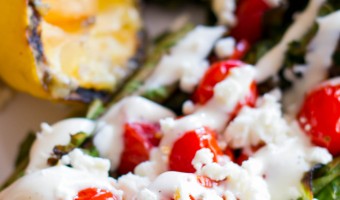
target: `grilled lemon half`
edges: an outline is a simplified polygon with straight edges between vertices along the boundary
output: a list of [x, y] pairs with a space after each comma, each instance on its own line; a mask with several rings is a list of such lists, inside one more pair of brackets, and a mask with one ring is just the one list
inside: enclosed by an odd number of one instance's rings
[[142, 28], [138, 4], [135, 0], [14, 0], [8, 1], [2, 0], [0, 4], [0, 26], [4, 28], [0, 32], [0, 77], [9, 85], [19, 90], [30, 93], [35, 96], [50, 99], [78, 100], [86, 102], [98, 97], [102, 97], [114, 91], [125, 78], [138, 66], [134, 59], [141, 47], [140, 33]]

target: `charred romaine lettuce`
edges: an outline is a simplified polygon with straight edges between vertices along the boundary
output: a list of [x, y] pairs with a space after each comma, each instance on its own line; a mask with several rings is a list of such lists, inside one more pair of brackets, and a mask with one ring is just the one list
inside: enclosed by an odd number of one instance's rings
[[311, 200], [315, 199], [322, 200], [336, 200], [340, 199], [340, 157], [336, 157], [332, 162], [327, 165], [316, 165], [312, 170], [305, 174], [302, 183], [302, 190], [303, 196], [299, 199], [304, 200]]

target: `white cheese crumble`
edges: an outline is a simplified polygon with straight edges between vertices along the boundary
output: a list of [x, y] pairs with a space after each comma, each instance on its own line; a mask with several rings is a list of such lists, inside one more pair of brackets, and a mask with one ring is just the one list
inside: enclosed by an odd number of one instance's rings
[[236, 23], [236, 15], [235, 17], [236, 4], [235, 0], [213, 0], [212, 5], [213, 10], [218, 19], [219, 24], [227, 25], [230, 26], [234, 26]]
[[77, 118], [72, 119], [67, 119], [59, 122], [51, 126], [45, 123], [44, 122], [41, 126], [42, 131], [36, 135], [37, 137], [30, 151], [30, 157], [29, 155], [30, 160], [29, 164], [26, 170], [26, 173], [30, 173], [40, 169], [43, 169], [49, 167], [47, 161], [50, 156], [51, 156], [53, 149], [56, 145], [65, 145], [69, 144], [71, 139], [70, 134], [75, 134], [81, 132], [88, 134], [92, 134], [95, 128], [95, 124], [92, 120]]
[[214, 162], [213, 161], [214, 154], [210, 151], [211, 150], [207, 148], [203, 148], [199, 150], [198, 150], [195, 155], [194, 159], [192, 160], [192, 164], [196, 170], [200, 170], [204, 165]]
[[257, 103], [256, 108], [244, 107], [240, 112], [236, 118], [232, 121], [225, 131], [224, 136], [228, 144], [233, 148], [242, 148], [244, 147], [255, 146], [263, 142], [267, 144], [272, 143], [276, 143], [284, 140], [287, 136], [289, 128], [285, 120], [283, 119], [281, 111], [281, 105], [278, 103], [276, 98], [272, 95], [266, 94], [263, 98], [259, 99]]
[[190, 195], [195, 198], [199, 199], [203, 199], [222, 200], [222, 199], [213, 189], [209, 189], [204, 187], [199, 183], [195, 174], [178, 172], [170, 171], [163, 173], [156, 178], [148, 187], [141, 191], [138, 199], [143, 200], [147, 200], [149, 196], [151, 200], [152, 199], [168, 199], [172, 198], [176, 196], [178, 200], [185, 200], [190, 199]]
[[209, 65], [208, 61], [206, 59], [213, 47], [215, 43], [225, 32], [225, 28], [221, 26], [213, 27], [198, 26], [190, 32], [170, 50], [169, 55], [164, 55], [153, 73], [148, 79], [140, 92], [142, 92], [164, 86], [170, 85], [178, 81], [180, 82], [180, 86], [183, 91], [192, 92], [204, 74]]
[[223, 105], [226, 110], [230, 112], [236, 107], [236, 105], [248, 95], [250, 90], [250, 86], [254, 80], [256, 70], [252, 66], [247, 65], [231, 69], [229, 73], [228, 78], [218, 83], [214, 88], [214, 95], [213, 99], [219, 104]]
[[226, 58], [232, 55], [233, 54], [235, 49], [236, 43], [235, 39], [232, 37], [226, 37], [228, 38], [223, 38], [217, 41], [216, 45], [215, 46], [215, 52], [218, 57], [219, 58], [221, 59]]
[[[222, 191], [230, 191], [229, 196], [235, 195], [238, 199], [247, 200], [261, 200], [270, 199], [269, 192], [265, 181], [263, 180], [261, 172], [262, 167], [260, 163], [253, 160], [249, 160], [245, 162], [242, 167], [230, 161], [226, 161], [225, 163], [217, 163], [213, 162], [212, 158], [213, 154], [209, 149], [202, 149], [197, 151], [195, 156], [192, 162], [196, 170], [196, 174], [205, 176], [214, 180], [219, 181], [223, 181], [222, 186]], [[220, 188], [216, 190], [220, 190]]]
[[231, 69], [229, 75], [222, 81], [217, 84], [214, 88], [214, 96], [204, 105], [195, 107], [193, 113], [179, 119], [168, 118], [160, 120], [161, 130], [164, 135], [159, 148], [171, 149], [172, 146], [175, 140], [188, 131], [204, 127], [208, 127], [218, 132], [222, 132], [229, 120], [230, 116], [239, 102], [245, 99], [250, 92], [250, 88], [255, 76], [255, 71], [253, 67], [249, 65], [244, 65]]
[[164, 153], [164, 148], [163, 150], [159, 148], [153, 148], [150, 153], [150, 159], [147, 161], [141, 163], [135, 167], [134, 172], [135, 174], [140, 176], [150, 178], [148, 179], [153, 180], [157, 178], [157, 176], [164, 172], [168, 169], [168, 158], [167, 156], [169, 152]]
[[106, 159], [94, 157], [84, 154], [81, 150], [77, 148], [73, 150], [68, 154], [62, 157], [62, 161], [68, 160], [67, 161], [62, 163], [66, 165], [70, 164], [74, 169], [85, 171], [94, 175], [106, 177], [104, 176], [108, 176], [108, 172], [110, 169], [110, 161]]
[[150, 184], [150, 180], [147, 178], [132, 174], [133, 173], [129, 173], [120, 177], [119, 178], [116, 187], [124, 192], [123, 197], [125, 199], [137, 199], [138, 195], [138, 194], [141, 190], [145, 188]]
[[113, 170], [117, 168], [119, 164], [121, 156], [124, 146], [123, 136], [124, 130], [124, 124], [128, 122], [144, 122], [157, 123], [161, 118], [171, 117], [175, 116], [173, 112], [168, 109], [161, 106], [151, 101], [141, 97], [135, 96], [131, 96], [123, 99], [110, 109], [103, 117], [99, 119], [100, 124], [99, 125], [98, 132], [94, 138], [94, 143], [98, 150], [101, 156], [110, 159], [111, 163], [111, 169]]

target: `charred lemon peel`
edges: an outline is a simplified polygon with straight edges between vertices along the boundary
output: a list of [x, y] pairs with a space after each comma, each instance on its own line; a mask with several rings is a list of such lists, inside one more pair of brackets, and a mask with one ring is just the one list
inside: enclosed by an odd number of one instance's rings
[[143, 45], [142, 27], [138, 2], [134, 0], [118, 1], [112, 0], [30, 0], [12, 2], [4, 1], [0, 2], [0, 10], [8, 16], [17, 15], [16, 17], [5, 17], [0, 20], [0, 24], [9, 28], [0, 35], [5, 40], [0, 52], [0, 76], [9, 85], [19, 90], [30, 93], [35, 96], [50, 99], [58, 99], [89, 102], [101, 96], [107, 99], [138, 66], [141, 57], [140, 50]]

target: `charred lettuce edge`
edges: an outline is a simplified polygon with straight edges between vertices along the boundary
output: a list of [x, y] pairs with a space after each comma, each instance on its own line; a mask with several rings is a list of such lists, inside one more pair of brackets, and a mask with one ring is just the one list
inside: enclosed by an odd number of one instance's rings
[[337, 157], [330, 163], [326, 165], [319, 165], [321, 164], [316, 165], [308, 172], [304, 176], [301, 183], [301, 187], [302, 197], [298, 200], [311, 200], [315, 199], [322, 200], [336, 200], [340, 199], [340, 157]]

